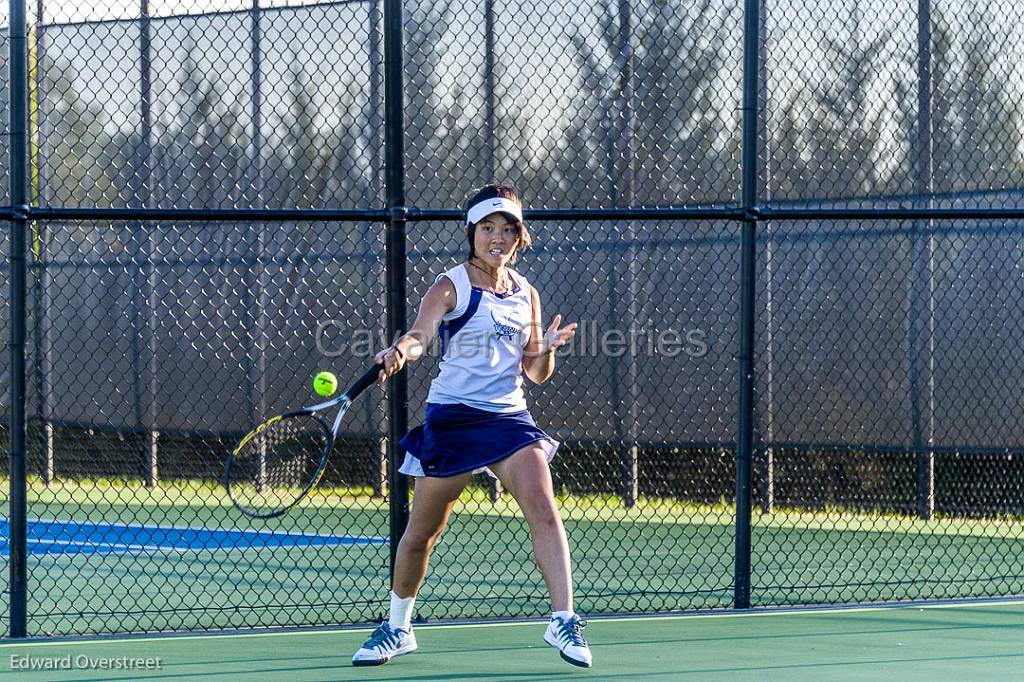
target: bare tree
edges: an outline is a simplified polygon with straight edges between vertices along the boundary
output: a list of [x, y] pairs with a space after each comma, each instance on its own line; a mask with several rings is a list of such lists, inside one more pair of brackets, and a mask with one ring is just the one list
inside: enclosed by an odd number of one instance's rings
[[[576, 26], [571, 36], [580, 72], [575, 110], [561, 140], [561, 158], [549, 157], [549, 171], [562, 179], [564, 194], [613, 202], [615, 175], [621, 174], [619, 141], [622, 123], [619, 103], [626, 87], [633, 87], [633, 169], [636, 179], [635, 202], [652, 204], [720, 200], [728, 195], [737, 167], [738, 136], [736, 126], [729, 124], [728, 104], [736, 94], [726, 83], [729, 45], [703, 39], [706, 35], [720, 35], [727, 19], [724, 7], [706, 0], [688, 12], [680, 5], [663, 2], [635, 2], [631, 35], [624, 35], [616, 2], [602, 1], [597, 22]], [[623, 41], [630, 41], [634, 74], [630, 84], [621, 80]]]
[[[824, 59], [819, 69], [803, 75], [786, 107], [773, 158], [776, 177], [772, 184], [773, 188], [788, 188], [788, 198], [815, 199], [837, 199], [884, 194], [890, 190], [893, 172], [886, 160], [883, 139], [891, 136], [887, 129], [889, 111], [874, 104], [882, 93], [897, 93], [898, 80], [887, 76], [882, 66], [891, 49], [891, 35], [885, 30], [869, 40], [862, 29], [861, 9], [854, 4], [845, 23], [848, 33], [840, 37], [826, 36], [824, 40]], [[787, 196], [773, 191], [774, 199]]]
[[1014, 57], [1004, 47], [1010, 43], [1009, 27], [1001, 27], [989, 2], [971, 9], [958, 28], [953, 27], [949, 16], [937, 10], [933, 13], [934, 103], [933, 123], [935, 156], [935, 191], [939, 193], [1010, 188], [1020, 188], [1024, 182], [1024, 158], [1021, 153], [1024, 115], [1020, 88], [1014, 86]]

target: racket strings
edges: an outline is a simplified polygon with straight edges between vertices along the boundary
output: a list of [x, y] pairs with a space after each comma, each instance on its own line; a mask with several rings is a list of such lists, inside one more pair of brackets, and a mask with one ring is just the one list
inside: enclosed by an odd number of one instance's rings
[[239, 506], [259, 514], [286, 509], [294, 504], [314, 482], [319, 471], [329, 437], [327, 426], [316, 415], [300, 415], [269, 422], [262, 426], [246, 439], [234, 454], [228, 476], [231, 495]]

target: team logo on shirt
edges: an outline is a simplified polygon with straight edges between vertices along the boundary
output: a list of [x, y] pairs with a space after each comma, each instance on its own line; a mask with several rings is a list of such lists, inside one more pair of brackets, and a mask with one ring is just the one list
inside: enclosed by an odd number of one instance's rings
[[495, 317], [495, 313], [491, 310], [490, 315], [494, 325], [495, 335], [499, 338], [507, 336], [511, 340], [521, 333], [521, 329]]

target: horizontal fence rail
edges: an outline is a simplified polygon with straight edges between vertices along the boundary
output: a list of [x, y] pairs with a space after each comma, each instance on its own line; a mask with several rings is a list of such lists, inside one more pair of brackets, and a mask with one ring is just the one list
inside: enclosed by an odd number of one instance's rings
[[[966, 219], [1024, 220], [1024, 209], [946, 208], [919, 209], [909, 208], [802, 208], [766, 205], [748, 208], [704, 207], [636, 207], [616, 209], [530, 209], [524, 210], [524, 218], [535, 220], [659, 220], [741, 220], [747, 218], [759, 220], [918, 220]], [[384, 222], [390, 220], [390, 212], [382, 210], [282, 209], [201, 209], [179, 208], [155, 209], [89, 209], [26, 207], [4, 207], [0, 219], [61, 220], [173, 220], [193, 222], [219, 222], [231, 220], [272, 221], [361, 221]], [[460, 220], [463, 212], [457, 209], [438, 209], [407, 207], [402, 214], [408, 222], [426, 221]]]

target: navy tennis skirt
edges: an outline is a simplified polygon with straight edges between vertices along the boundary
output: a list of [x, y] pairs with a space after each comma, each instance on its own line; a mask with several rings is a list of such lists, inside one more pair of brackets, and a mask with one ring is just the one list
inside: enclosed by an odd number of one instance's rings
[[411, 430], [400, 442], [408, 454], [400, 471], [415, 476], [448, 477], [471, 471], [484, 471], [488, 465], [506, 458], [525, 446], [541, 440], [550, 461], [559, 445], [536, 425], [528, 410], [511, 413], [496, 413], [458, 404], [439, 404], [427, 403], [424, 423]]

